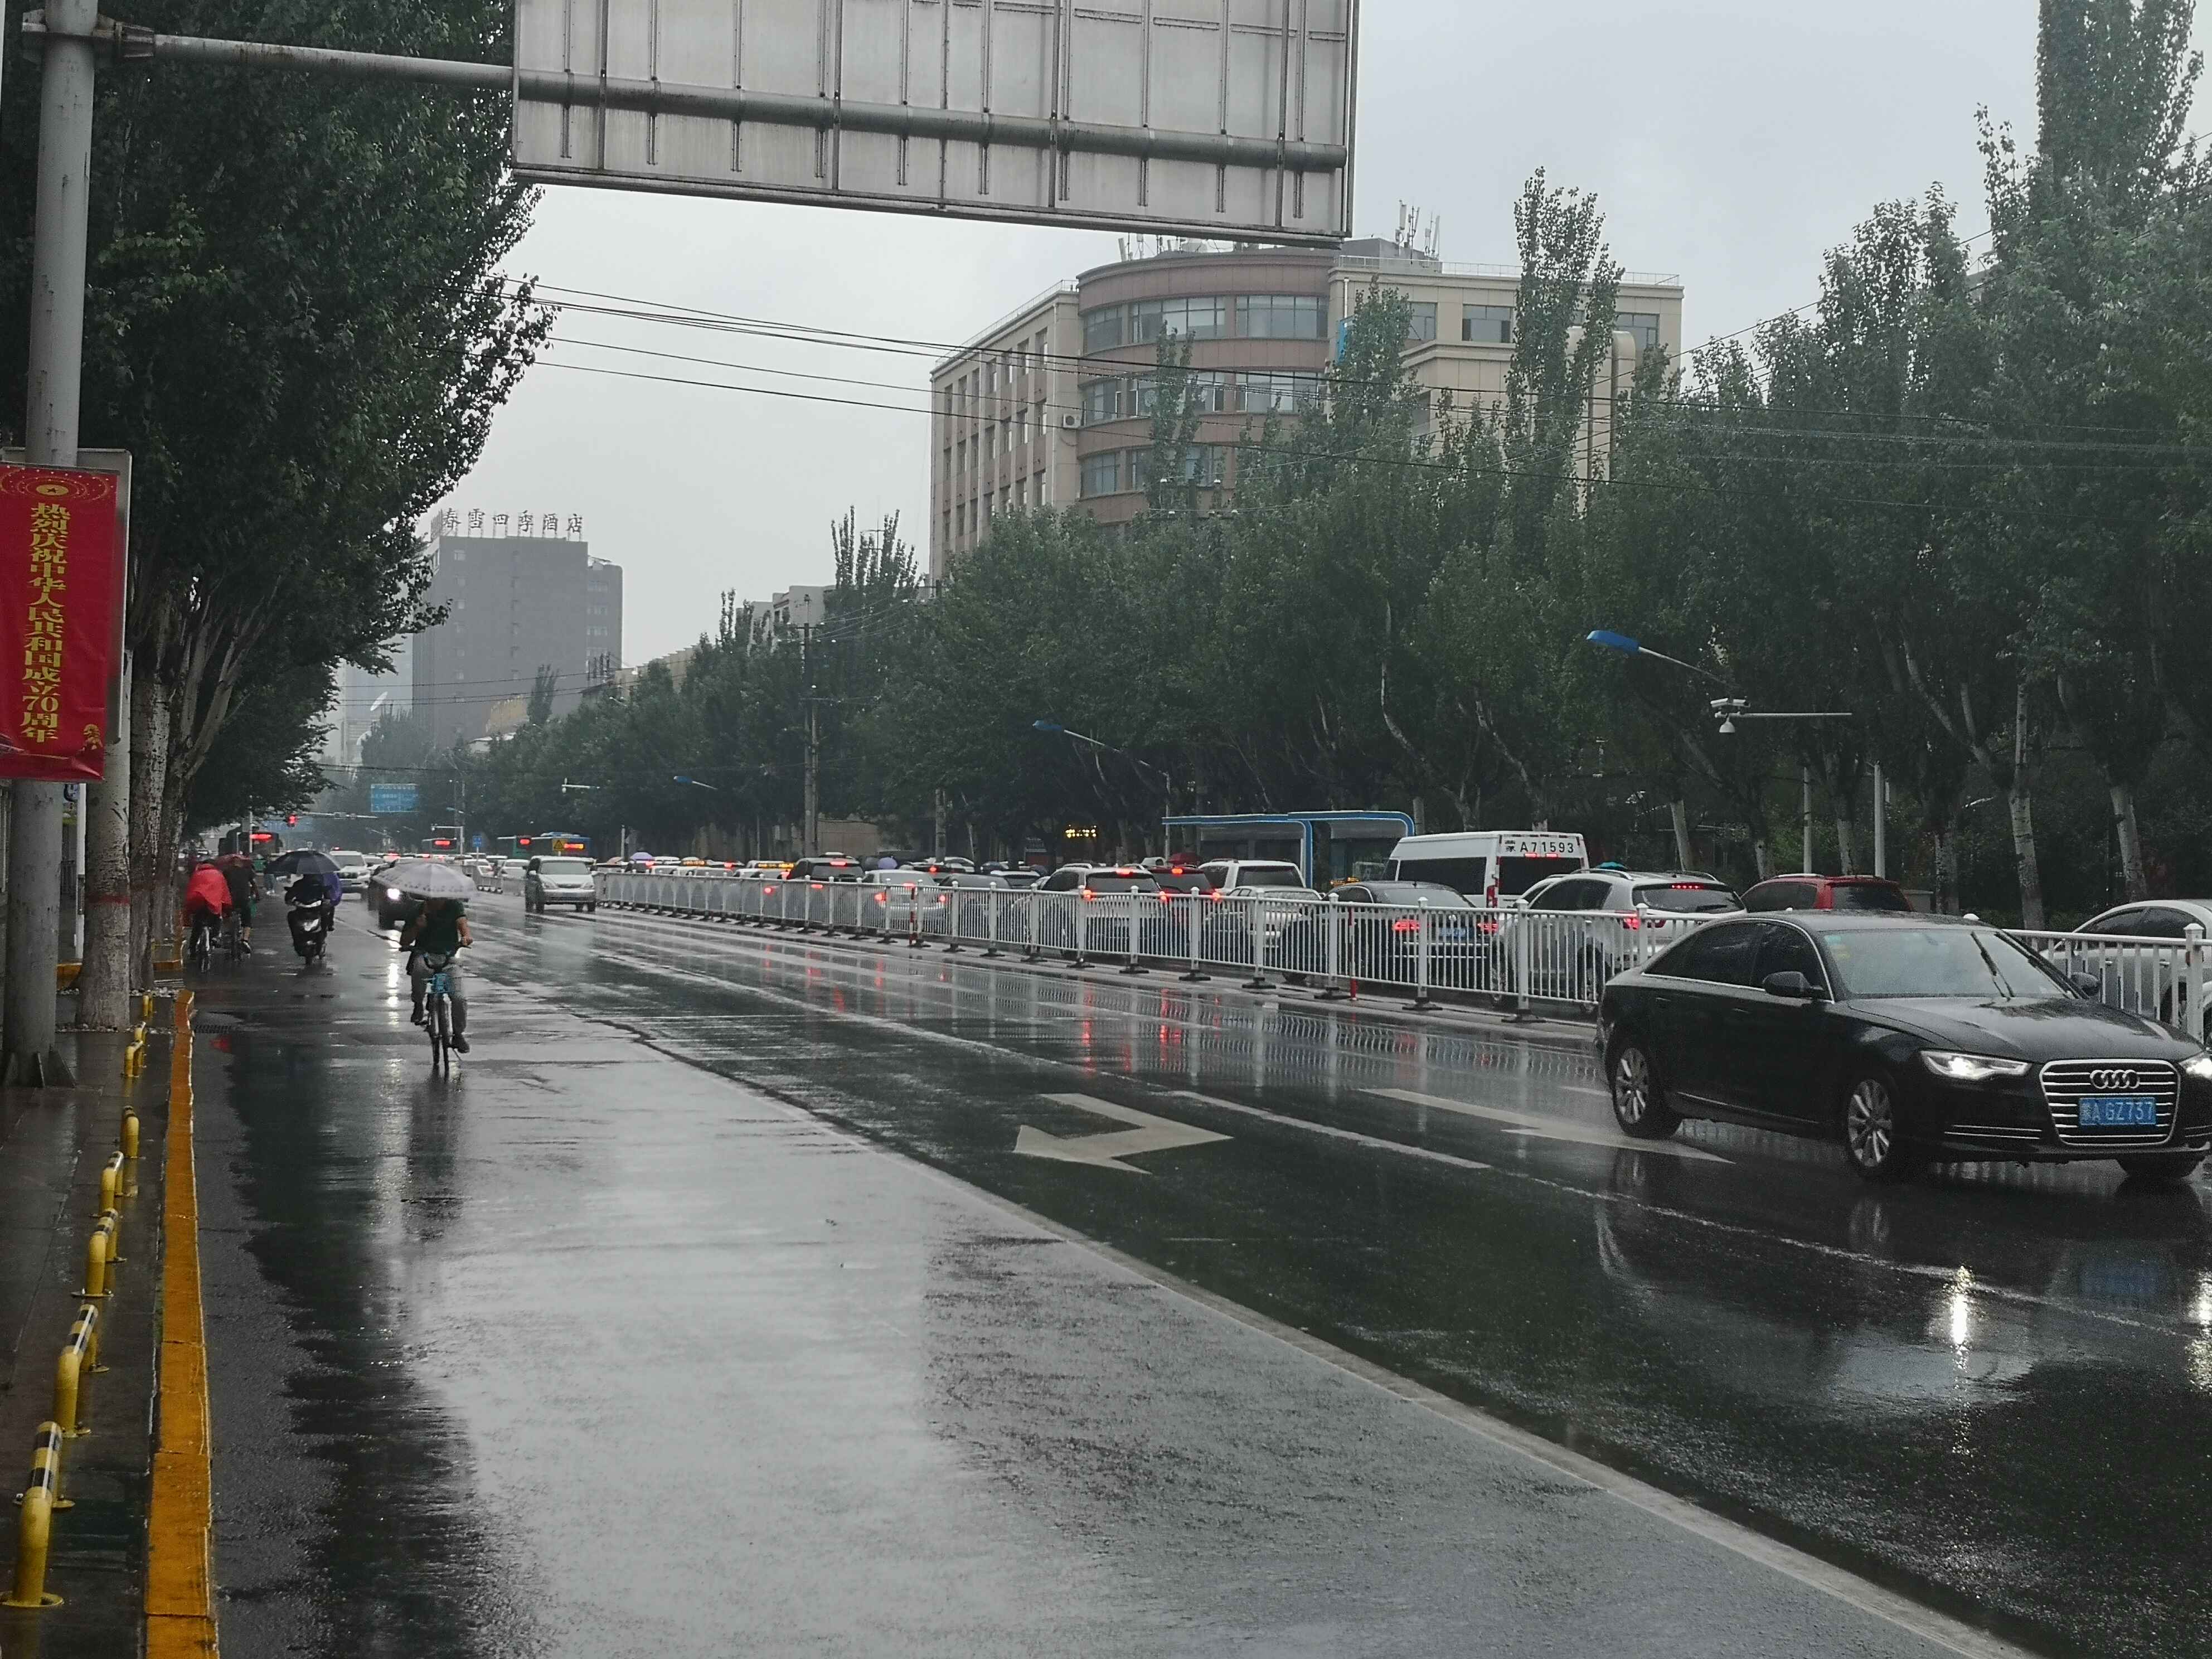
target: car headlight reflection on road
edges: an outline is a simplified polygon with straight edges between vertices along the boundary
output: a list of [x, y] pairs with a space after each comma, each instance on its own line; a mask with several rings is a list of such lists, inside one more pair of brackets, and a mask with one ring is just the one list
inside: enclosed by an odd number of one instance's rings
[[2192, 1079], [2201, 1081], [2212, 1082], [2212, 1054], [2199, 1054], [2183, 1061], [2181, 1066], [2182, 1072]]
[[1926, 1068], [1946, 1079], [1964, 1082], [1981, 1082], [1997, 1078], [2023, 1077], [2030, 1068], [2027, 1061], [1946, 1051], [1923, 1051], [1920, 1057]]

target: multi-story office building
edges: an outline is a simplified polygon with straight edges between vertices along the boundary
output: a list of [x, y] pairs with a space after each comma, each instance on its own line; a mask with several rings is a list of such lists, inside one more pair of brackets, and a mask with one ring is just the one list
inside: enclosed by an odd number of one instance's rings
[[[1344, 321], [1373, 285], [1403, 293], [1414, 311], [1405, 359], [1416, 382], [1431, 393], [1431, 419], [1444, 392], [1460, 410], [1501, 398], [1512, 354], [1519, 283], [1517, 267], [1455, 264], [1394, 240], [1372, 238], [1327, 251], [1182, 246], [1098, 268], [1049, 291], [934, 367], [930, 570], [938, 578], [1005, 513], [1078, 502], [1104, 523], [1125, 523], [1144, 508], [1149, 481], [1153, 374], [1163, 336], [1186, 339], [1201, 410], [1190, 467], [1211, 501], [1235, 486], [1236, 446], [1273, 416], [1289, 416], [1317, 392]], [[1601, 471], [1614, 394], [1632, 380], [1639, 355], [1656, 345], [1680, 353], [1682, 290], [1676, 277], [1632, 272], [1619, 291], [1615, 331], [1584, 421], [1583, 464]]]
[[441, 748], [483, 738], [491, 710], [507, 699], [529, 696], [541, 666], [556, 672], [555, 714], [573, 710], [586, 684], [611, 678], [622, 663], [622, 570], [618, 565], [590, 556], [579, 519], [544, 515], [542, 532], [528, 514], [516, 515], [513, 534], [507, 514], [494, 515], [486, 535], [483, 514], [471, 512], [464, 534], [457, 514], [447, 513], [438, 521], [430, 546], [436, 570], [428, 599], [447, 608], [445, 620], [416, 637], [413, 650], [413, 702]]

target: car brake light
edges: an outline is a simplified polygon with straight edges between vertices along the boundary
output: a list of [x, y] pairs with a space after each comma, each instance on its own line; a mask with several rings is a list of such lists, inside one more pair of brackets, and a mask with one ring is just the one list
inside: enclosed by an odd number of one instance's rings
[[1477, 930], [1481, 933], [1493, 934], [1498, 932], [1499, 924], [1495, 920], [1482, 920], [1476, 923]]
[[1086, 902], [1091, 902], [1096, 896], [1093, 891], [1087, 888], [1080, 890], [1080, 897]]
[[1622, 921], [1625, 927], [1632, 931], [1639, 930], [1643, 925], [1642, 918], [1636, 915], [1632, 914], [1622, 916]]
[[1401, 933], [1419, 931], [1420, 925], [1419, 919], [1410, 917], [1402, 917], [1393, 921], [1391, 926], [1394, 932]]

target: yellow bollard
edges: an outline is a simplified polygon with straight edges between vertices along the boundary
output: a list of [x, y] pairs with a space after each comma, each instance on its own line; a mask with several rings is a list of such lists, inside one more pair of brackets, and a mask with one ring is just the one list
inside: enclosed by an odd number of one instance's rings
[[122, 1113], [119, 1137], [120, 1151], [126, 1160], [135, 1162], [139, 1157], [140, 1121], [135, 1109], [126, 1107]]
[[128, 1260], [122, 1253], [122, 1225], [119, 1211], [111, 1208], [103, 1212], [103, 1218], [109, 1225], [109, 1236], [106, 1249], [106, 1257], [109, 1267], [110, 1289], [114, 1288], [114, 1267]]
[[100, 1179], [100, 1198], [95, 1215], [118, 1209], [122, 1194], [125, 1161], [124, 1153], [119, 1150], [112, 1154], [102, 1169]]
[[88, 1298], [101, 1299], [108, 1297], [108, 1247], [112, 1231], [112, 1217], [103, 1217], [93, 1231], [87, 1249], [86, 1284], [76, 1294]]
[[38, 1609], [62, 1606], [62, 1597], [46, 1592], [44, 1586], [51, 1537], [51, 1516], [58, 1496], [61, 1436], [58, 1425], [51, 1422], [40, 1425], [29, 1479], [20, 1500], [18, 1540], [12, 1594], [0, 1601], [0, 1606], [21, 1609]]
[[88, 1305], [82, 1308], [73, 1323], [69, 1339], [59, 1356], [55, 1373], [53, 1418], [65, 1437], [77, 1437], [91, 1432], [81, 1423], [82, 1376], [93, 1367], [94, 1334], [98, 1321], [98, 1310]]

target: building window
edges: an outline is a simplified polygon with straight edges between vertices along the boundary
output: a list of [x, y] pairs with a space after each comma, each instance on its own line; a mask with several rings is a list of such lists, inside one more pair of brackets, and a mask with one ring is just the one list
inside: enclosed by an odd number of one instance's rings
[[1295, 413], [1319, 397], [1320, 377], [1306, 374], [1247, 372], [1238, 376], [1237, 408], [1243, 413], [1267, 415]]
[[[1186, 451], [1182, 458], [1182, 483], [1208, 489], [1221, 487], [1224, 476], [1226, 447], [1212, 445], [1192, 445]], [[1133, 489], [1149, 489], [1154, 481], [1152, 450], [1127, 451], [1127, 471]]]
[[1237, 305], [1239, 335], [1250, 338], [1322, 339], [1325, 332], [1325, 311], [1322, 301], [1316, 296], [1239, 296]]
[[1622, 313], [1616, 315], [1614, 326], [1617, 330], [1628, 332], [1636, 338], [1639, 351], [1656, 349], [1660, 342], [1660, 317], [1657, 313]]
[[1415, 342], [1433, 341], [1437, 337], [1437, 306], [1436, 302], [1411, 302], [1407, 340]]
[[1504, 305], [1466, 305], [1462, 309], [1462, 342], [1489, 343], [1510, 343], [1513, 338], [1514, 307]]
[[987, 460], [995, 460], [997, 452], [998, 428], [994, 423], [986, 427], [986, 442], [985, 453]]
[[1168, 335], [1201, 340], [1227, 337], [1228, 330], [1226, 302], [1215, 297], [1136, 301], [1129, 308], [1129, 344], [1150, 344]]
[[1120, 418], [1122, 382], [1119, 378], [1105, 378], [1083, 383], [1079, 392], [1082, 419], [1086, 426]]
[[1024, 479], [1018, 479], [1014, 486], [1014, 504], [1017, 508], [1024, 508], [1028, 506], [1027, 481]]
[[957, 506], [953, 512], [952, 520], [955, 533], [961, 536], [965, 536], [967, 526], [967, 515], [966, 506], [964, 502]]
[[1121, 455], [1118, 451], [1086, 457], [1082, 463], [1079, 487], [1081, 495], [1086, 498], [1117, 493], [1121, 488]]
[[1026, 446], [1029, 441], [1029, 409], [1025, 404], [1015, 415], [1015, 436], [1017, 444]]
[[1050, 504], [1047, 487], [1048, 473], [1042, 465], [1034, 475], [1031, 493], [1031, 501], [1034, 505], [1042, 507]]
[[1035, 338], [1035, 349], [1036, 364], [1039, 372], [1042, 372], [1049, 367], [1048, 333], [1042, 330]]
[[1085, 351], [1093, 353], [1121, 346], [1124, 342], [1125, 307], [1113, 305], [1085, 313], [1083, 319]]

